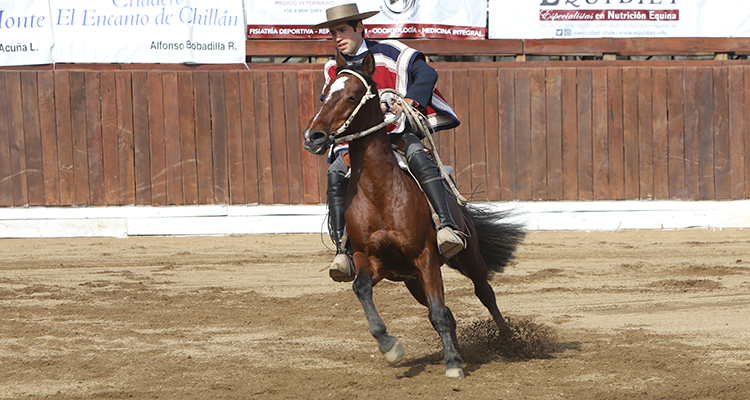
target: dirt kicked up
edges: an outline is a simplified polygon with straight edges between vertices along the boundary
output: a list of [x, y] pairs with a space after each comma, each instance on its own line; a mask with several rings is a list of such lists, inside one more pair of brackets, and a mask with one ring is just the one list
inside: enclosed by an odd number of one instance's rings
[[426, 309], [412, 299], [403, 285], [387, 282], [375, 286], [375, 301], [390, 333], [397, 336], [406, 349], [406, 359], [390, 367], [378, 351], [350, 285], [333, 283], [322, 270], [333, 258], [318, 234], [212, 237], [161, 237], [0, 240], [0, 399], [149, 399], [567, 399], [750, 399], [750, 233], [741, 230], [609, 231], [605, 232], [530, 232], [512, 267], [492, 281], [500, 308], [520, 335], [510, 343], [497, 339], [488, 313], [474, 295], [469, 281], [444, 266], [447, 302], [458, 322], [459, 345], [468, 377], [462, 380], [444, 378], [440, 341], [428, 321]]

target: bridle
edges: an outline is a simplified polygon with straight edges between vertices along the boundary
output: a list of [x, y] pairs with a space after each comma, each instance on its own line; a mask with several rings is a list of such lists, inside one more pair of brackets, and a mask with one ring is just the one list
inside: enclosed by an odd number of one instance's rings
[[347, 142], [364, 137], [387, 126], [395, 121], [398, 117], [388, 120], [386, 120], [379, 124], [364, 131], [359, 132], [340, 137], [336, 137], [345, 132], [363, 105], [368, 101], [377, 96], [376, 94], [372, 93], [372, 89], [370, 85], [360, 73], [349, 69], [342, 69], [337, 75], [344, 73], [347, 73], [355, 76], [366, 86], [366, 91], [360, 100], [359, 104], [357, 105], [348, 118], [338, 129], [329, 135], [329, 140], [336, 144]]

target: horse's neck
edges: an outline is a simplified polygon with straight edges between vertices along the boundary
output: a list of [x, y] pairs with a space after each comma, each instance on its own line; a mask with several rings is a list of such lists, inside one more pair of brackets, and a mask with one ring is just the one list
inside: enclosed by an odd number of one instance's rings
[[349, 146], [352, 176], [352, 182], [361, 183], [369, 182], [368, 186], [374, 189], [394, 183], [394, 179], [399, 179], [403, 177], [403, 173], [400, 169], [394, 155], [388, 135], [384, 132], [377, 132], [365, 137], [352, 142]]

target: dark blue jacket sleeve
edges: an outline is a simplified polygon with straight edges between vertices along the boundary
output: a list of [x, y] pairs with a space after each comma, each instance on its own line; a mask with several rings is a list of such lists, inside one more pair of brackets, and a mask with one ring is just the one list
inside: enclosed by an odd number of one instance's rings
[[412, 65], [410, 76], [411, 83], [405, 97], [413, 99], [422, 107], [426, 106], [430, 103], [434, 89], [438, 79], [438, 75], [434, 68], [427, 64], [425, 60], [421, 57], [418, 57]]

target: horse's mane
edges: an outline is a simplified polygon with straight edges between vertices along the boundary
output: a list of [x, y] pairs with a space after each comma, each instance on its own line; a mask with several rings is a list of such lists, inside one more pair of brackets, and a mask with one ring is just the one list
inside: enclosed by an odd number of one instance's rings
[[377, 89], [377, 84], [372, 78], [372, 77], [365, 73], [362, 68], [362, 63], [361, 59], [356, 61], [349, 61], [342, 65], [337, 66], [336, 71], [336, 76], [343, 70], [350, 70], [355, 72], [362, 76], [366, 81], [372, 88]]

